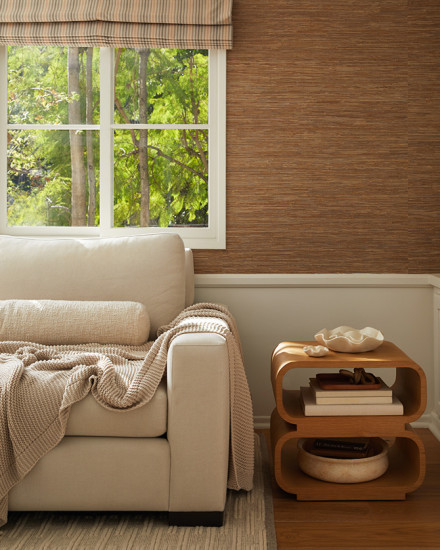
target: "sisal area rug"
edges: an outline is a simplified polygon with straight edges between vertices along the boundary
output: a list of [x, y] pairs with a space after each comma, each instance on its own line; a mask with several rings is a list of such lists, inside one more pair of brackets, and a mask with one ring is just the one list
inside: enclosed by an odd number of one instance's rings
[[266, 443], [263, 435], [255, 435], [255, 466], [254, 489], [248, 493], [241, 491], [228, 491], [223, 527], [169, 527], [166, 513], [125, 512], [121, 513], [99, 512], [35, 512], [31, 513], [10, 512], [8, 522], [0, 531], [0, 548], [6, 550], [170, 550], [276, 550], [276, 539], [274, 523], [269, 461]]

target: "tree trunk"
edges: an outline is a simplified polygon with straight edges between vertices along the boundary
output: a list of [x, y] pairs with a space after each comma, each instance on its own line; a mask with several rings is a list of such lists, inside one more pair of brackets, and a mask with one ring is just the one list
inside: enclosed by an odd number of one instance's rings
[[[138, 151], [140, 182], [141, 201], [140, 208], [140, 227], [149, 226], [150, 219], [149, 212], [149, 183], [148, 160], [148, 129], [141, 129], [139, 132], [139, 142]], [[146, 77], [147, 79], [147, 66], [150, 53], [150, 49], [143, 49], [139, 51], [140, 56], [139, 63], [139, 122], [145, 125], [148, 121], [148, 111], [147, 88]]]
[[[94, 227], [95, 223], [96, 201], [96, 183], [93, 146], [93, 131], [86, 131], [87, 162], [89, 196], [88, 205], [88, 226]], [[93, 124], [93, 50], [92, 46], [87, 48], [86, 67], [86, 124]]]
[[[84, 163], [84, 151], [82, 135], [74, 130], [69, 130], [70, 142], [72, 178], [71, 185], [71, 202], [72, 226], [86, 226], [86, 175]], [[81, 123], [80, 103], [79, 99], [80, 93], [80, 83], [79, 76], [80, 72], [79, 55], [79, 48], [75, 47], [68, 47], [68, 90], [69, 96], [73, 94], [78, 95], [77, 99], [70, 102], [68, 106], [69, 124], [77, 124]]]

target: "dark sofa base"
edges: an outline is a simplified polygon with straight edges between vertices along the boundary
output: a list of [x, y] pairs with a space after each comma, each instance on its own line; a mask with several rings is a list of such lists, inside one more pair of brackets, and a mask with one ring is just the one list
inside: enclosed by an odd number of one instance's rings
[[221, 527], [223, 524], [223, 511], [217, 512], [169, 512], [169, 524], [177, 526], [204, 526]]

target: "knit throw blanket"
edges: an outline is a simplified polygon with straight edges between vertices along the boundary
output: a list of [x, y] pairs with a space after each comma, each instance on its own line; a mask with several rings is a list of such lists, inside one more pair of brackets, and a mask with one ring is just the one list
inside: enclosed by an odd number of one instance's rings
[[[202, 303], [187, 308], [170, 325], [159, 328], [157, 339], [142, 346], [111, 346], [92, 344], [73, 346], [49, 346], [25, 342], [0, 342], [0, 526], [7, 522], [8, 491], [23, 478], [41, 458], [61, 441], [64, 435], [71, 406], [82, 399], [90, 392], [103, 407], [123, 411], [140, 407], [151, 399], [165, 372], [168, 349], [173, 339], [182, 333], [212, 332], [225, 336], [229, 356], [230, 374], [230, 448], [228, 488], [250, 490], [252, 486], [254, 459], [252, 403], [243, 364], [240, 343], [235, 322], [226, 308], [213, 304]], [[147, 352], [144, 359], [139, 359], [139, 351]]]

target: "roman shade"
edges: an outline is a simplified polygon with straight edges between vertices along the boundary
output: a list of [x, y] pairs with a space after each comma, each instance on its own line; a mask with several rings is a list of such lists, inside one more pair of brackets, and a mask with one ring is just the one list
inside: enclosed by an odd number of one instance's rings
[[108, 47], [230, 49], [232, 45], [232, 29], [231, 20], [232, 0], [0, 0], [0, 45], [42, 45], [86, 47], [87, 46]]

